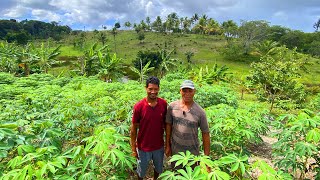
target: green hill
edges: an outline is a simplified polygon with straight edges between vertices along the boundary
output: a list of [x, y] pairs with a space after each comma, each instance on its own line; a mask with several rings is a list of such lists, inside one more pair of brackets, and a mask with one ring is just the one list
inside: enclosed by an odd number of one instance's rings
[[[220, 66], [226, 65], [233, 74], [235, 78], [240, 78], [250, 73], [250, 63], [259, 60], [260, 56], [258, 53], [253, 52], [247, 55], [238, 56], [228, 60], [224, 55], [223, 52], [227, 44], [227, 42], [223, 36], [202, 35], [196, 34], [180, 34], [174, 33], [170, 34], [151, 32], [145, 32], [145, 39], [141, 41], [138, 40], [138, 35], [134, 30], [118, 31], [114, 40], [114, 37], [110, 31], [103, 31], [106, 36], [106, 44], [108, 44], [112, 53], [116, 52], [117, 56], [123, 59], [124, 63], [128, 65], [132, 65], [132, 61], [136, 58], [138, 51], [144, 51], [146, 50], [157, 51], [161, 49], [176, 50], [172, 57], [178, 59], [182, 64], [186, 64], [187, 62], [185, 53], [189, 51], [195, 53], [191, 60], [193, 63], [193, 67], [204, 67], [207, 65], [210, 67], [216, 63]], [[98, 40], [98, 35], [93, 32], [86, 32], [84, 37], [85, 41], [83, 48], [76, 48], [73, 44], [79, 37], [79, 35], [71, 35], [64, 39], [62, 44], [60, 58], [64, 59], [68, 59], [68, 56], [83, 56], [84, 50], [96, 42], [101, 46], [103, 44]], [[311, 58], [308, 66], [307, 67], [307, 72], [301, 72], [302, 76], [302, 82], [309, 84], [318, 84], [320, 81], [320, 63], [319, 65], [320, 60], [315, 58]]]

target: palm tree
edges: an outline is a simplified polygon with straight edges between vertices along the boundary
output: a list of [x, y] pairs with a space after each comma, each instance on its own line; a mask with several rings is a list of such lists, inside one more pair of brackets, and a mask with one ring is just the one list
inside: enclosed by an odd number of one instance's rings
[[208, 21], [207, 25], [205, 29], [205, 33], [211, 35], [209, 34], [213, 35], [212, 34], [214, 35], [222, 33], [221, 32], [220, 26], [218, 22], [211, 18]]
[[193, 28], [192, 30], [196, 33], [203, 34], [204, 34], [207, 27], [207, 23], [208, 24], [206, 17], [207, 18], [205, 15], [201, 17], [198, 22]]
[[162, 21], [160, 16], [157, 16], [156, 20], [152, 23], [153, 30], [157, 31], [158, 32], [162, 32]]
[[115, 27], [113, 27], [111, 32], [114, 38], [115, 54], [117, 52], [116, 47], [116, 40], [117, 28]]
[[178, 28], [179, 24], [179, 19], [177, 13], [173, 12], [174, 13], [170, 13], [167, 17], [166, 24], [167, 26], [167, 30], [172, 31], [170, 30], [174, 31]]
[[314, 27], [316, 32], [319, 30], [320, 26], [320, 17], [318, 20], [313, 26]]
[[191, 20], [188, 19], [188, 17], [185, 17], [183, 23], [183, 30], [186, 34], [190, 29], [191, 25]]
[[151, 30], [151, 24], [150, 26], [151, 22], [150, 17], [146, 17], [147, 29], [148, 31]]
[[237, 36], [237, 31], [238, 27], [236, 23], [232, 20], [227, 20], [229, 21], [224, 21], [222, 24], [222, 29], [225, 36], [227, 40], [228, 41]]
[[194, 24], [198, 19], [199, 21], [199, 16], [196, 12], [192, 17], [191, 20], [191, 24]]

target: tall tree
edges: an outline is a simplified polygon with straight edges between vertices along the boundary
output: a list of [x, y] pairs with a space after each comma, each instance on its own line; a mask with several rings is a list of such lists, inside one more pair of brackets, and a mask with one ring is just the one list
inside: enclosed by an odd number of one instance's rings
[[188, 19], [188, 17], [185, 17], [183, 21], [183, 32], [185, 32], [186, 33], [190, 31], [191, 24], [191, 20]]
[[251, 48], [252, 45], [257, 42], [265, 39], [267, 34], [267, 30], [269, 26], [269, 23], [265, 21], [261, 20], [262, 21], [243, 21], [242, 20], [241, 25], [239, 28], [239, 32], [238, 32], [240, 39], [241, 37], [241, 42], [244, 48], [244, 54], [248, 54], [250, 52]]
[[267, 39], [273, 41], [277, 41], [279, 42], [281, 38], [287, 34], [287, 33], [291, 31], [289, 28], [283, 27], [278, 25], [274, 25], [274, 26], [269, 27], [267, 31], [268, 37], [267, 35]]
[[131, 26], [131, 24], [128, 20], [127, 22], [125, 22], [124, 26], [128, 28], [128, 30]]
[[222, 29], [225, 36], [227, 40], [228, 41], [232, 39], [233, 38], [237, 37], [238, 26], [237, 25], [233, 20], [227, 20], [229, 21], [224, 21], [222, 24]]
[[150, 31], [151, 29], [151, 20], [149, 16], [147, 17], [146, 18], [147, 30]]
[[191, 20], [191, 24], [195, 24], [199, 19], [199, 15], [196, 13], [192, 16]]
[[205, 29], [205, 33], [211, 35], [217, 35], [222, 33], [220, 26], [218, 22], [211, 18], [208, 21], [207, 25]]
[[314, 27], [316, 32], [319, 30], [320, 26], [320, 17], [317, 22], [314, 22], [316, 23], [312, 26]]
[[162, 25], [162, 20], [160, 16], [157, 16], [156, 19], [152, 24], [152, 29], [158, 32], [163, 32]]
[[116, 36], [118, 32], [117, 33], [117, 29], [119, 29], [121, 27], [119, 22], [116, 22], [114, 26], [115, 27], [113, 27], [111, 32], [114, 38], [115, 53], [117, 53], [116, 44]]
[[167, 31], [177, 32], [177, 30], [179, 27], [179, 18], [177, 14], [178, 13], [173, 12], [173, 13], [168, 14], [166, 22]]

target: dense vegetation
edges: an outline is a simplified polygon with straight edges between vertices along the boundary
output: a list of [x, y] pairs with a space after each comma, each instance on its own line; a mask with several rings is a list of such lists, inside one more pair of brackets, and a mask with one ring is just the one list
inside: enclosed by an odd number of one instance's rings
[[[211, 156], [194, 156], [187, 152], [174, 156], [168, 160], [184, 165], [185, 169], [174, 172], [168, 170], [161, 175], [161, 179], [302, 179], [310, 177], [320, 178], [320, 123], [319, 58], [319, 32], [305, 33], [277, 26], [270, 26], [264, 21], [242, 22], [239, 27], [230, 20], [220, 25], [209, 17], [177, 18], [177, 14], [170, 14], [165, 21], [158, 19], [152, 23], [147, 20], [134, 25], [135, 31], [119, 31], [120, 23], [116, 23], [112, 31], [74, 32], [56, 41], [52, 40], [53, 27], [60, 28], [57, 24], [39, 23], [40, 31], [32, 30], [43, 34], [33, 34], [26, 30], [25, 34], [33, 36], [37, 40], [21, 45], [3, 41], [0, 46], [0, 179], [129, 179], [136, 162], [131, 156], [128, 137], [132, 106], [146, 95], [142, 84], [147, 76], [155, 75], [161, 78], [161, 91], [159, 96], [171, 102], [179, 98], [179, 85], [183, 79], [191, 79], [196, 83], [197, 91], [195, 99], [205, 109], [209, 122], [211, 138]], [[272, 164], [256, 158], [250, 147], [263, 145], [262, 135], [274, 136], [278, 141], [272, 146]], [[6, 20], [1, 23], [12, 23], [10, 27], [25, 28], [22, 24], [36, 23], [36, 21], [17, 22], [13, 20]], [[0, 24], [3, 39], [13, 31]], [[195, 162], [200, 164], [194, 169], [190, 168]], [[126, 22], [125, 27], [131, 28], [130, 22]], [[61, 27], [65, 33], [69, 27]]]
[[29, 40], [36, 39], [43, 39], [52, 38], [55, 40], [60, 40], [65, 36], [63, 35], [68, 35], [72, 30], [70, 27], [66, 26], [62, 26], [57, 23], [59, 22], [54, 22], [48, 23], [40, 21], [34, 20], [24, 20], [20, 22], [18, 22], [14, 19], [9, 19], [11, 20], [0, 20], [0, 38], [1, 40], [5, 40], [9, 42], [16, 42], [19, 44], [26, 44]]

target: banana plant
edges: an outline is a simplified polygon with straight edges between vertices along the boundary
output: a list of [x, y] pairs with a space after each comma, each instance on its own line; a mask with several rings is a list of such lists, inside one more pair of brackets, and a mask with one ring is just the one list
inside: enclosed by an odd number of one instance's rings
[[142, 64], [142, 60], [140, 58], [140, 69], [138, 69], [134, 67], [130, 67], [131, 70], [138, 75], [139, 75], [139, 82], [143, 83], [141, 82], [145, 81], [143, 80], [147, 78], [147, 74], [153, 70], [154, 70], [154, 67], [150, 67], [149, 69], [149, 67], [151, 63], [151, 61], [149, 61], [143, 68]]
[[61, 45], [60, 45], [52, 50], [49, 48], [49, 44], [48, 46], [43, 45], [45, 44], [43, 42], [40, 47], [36, 49], [36, 56], [39, 58], [38, 63], [40, 67], [40, 68], [44, 73], [48, 73], [48, 69], [52, 67], [51, 66], [57, 63], [56, 58], [60, 53], [60, 49]]

